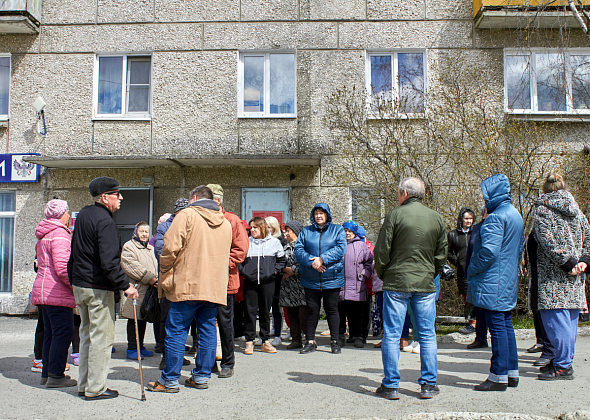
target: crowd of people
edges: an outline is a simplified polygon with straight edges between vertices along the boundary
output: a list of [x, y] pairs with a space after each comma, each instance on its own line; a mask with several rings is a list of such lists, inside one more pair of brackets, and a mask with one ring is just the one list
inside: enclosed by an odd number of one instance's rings
[[[387, 213], [375, 245], [367, 239], [365, 229], [352, 220], [336, 225], [328, 205], [320, 202], [311, 209], [309, 226], [293, 219], [281, 226], [275, 217], [255, 217], [247, 223], [223, 207], [224, 188], [216, 184], [197, 186], [187, 198], [178, 199], [172, 212], [161, 217], [153, 238], [146, 222], [136, 224], [132, 239], [122, 245], [113, 216], [123, 201], [119, 181], [108, 177], [95, 178], [88, 187], [95, 204], [82, 208], [72, 228], [67, 202], [55, 198], [47, 203], [43, 220], [37, 226], [36, 258], [38, 269], [30, 301], [39, 308], [33, 370], [41, 372], [41, 384], [49, 388], [77, 386], [79, 395], [89, 401], [117, 397], [119, 392], [107, 388], [107, 374], [114, 343], [116, 299], [119, 303], [119, 316], [127, 319], [127, 358], [134, 360], [154, 355], [144, 345], [147, 322], [137, 309], [157, 294], [158, 319], [152, 321], [157, 352], [162, 353], [160, 377], [146, 385], [151, 392], [179, 393], [182, 366], [190, 364], [184, 352], [195, 352], [195, 366], [183, 385], [205, 390], [213, 372], [226, 379], [234, 375], [236, 339], [245, 341], [244, 355], [252, 355], [259, 344], [262, 353], [277, 354], [284, 319], [290, 328], [288, 349], [307, 355], [317, 349], [316, 334], [322, 301], [329, 329], [331, 353], [339, 354], [348, 342], [356, 348], [364, 347], [372, 325], [375, 336], [383, 329], [383, 340], [374, 346], [381, 348], [384, 378], [376, 393], [386, 399], [399, 399], [400, 350], [421, 354], [420, 398], [429, 399], [441, 392], [437, 385], [436, 302], [441, 298], [440, 277], [448, 277], [447, 262], [455, 267], [457, 290], [465, 303], [465, 317], [470, 321], [461, 333], [477, 333], [467, 349], [488, 348], [488, 329], [491, 337], [492, 356], [488, 379], [473, 388], [479, 391], [504, 391], [519, 384], [518, 356], [511, 316], [517, 300], [519, 272], [525, 237], [523, 219], [512, 205], [509, 179], [500, 173], [484, 180], [480, 186], [485, 203], [478, 224], [475, 211], [465, 206], [458, 215], [457, 228], [448, 233], [442, 215], [424, 205], [425, 187], [419, 178], [404, 178], [398, 186], [398, 206]], [[527, 239], [530, 303], [534, 316], [538, 342], [528, 352], [541, 352], [539, 380], [572, 379], [578, 312], [585, 307], [585, 274], [590, 264], [590, 226], [559, 174], [548, 175], [536, 205], [533, 229]], [[79, 367], [78, 381], [65, 374], [70, 342], [73, 346], [71, 362]], [[192, 347], [186, 346], [189, 330], [193, 339]], [[413, 341], [408, 341], [411, 324]]]

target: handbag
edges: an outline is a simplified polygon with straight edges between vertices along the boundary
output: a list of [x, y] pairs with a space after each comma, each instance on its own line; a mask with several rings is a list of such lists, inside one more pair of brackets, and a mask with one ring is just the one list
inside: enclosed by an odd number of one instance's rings
[[140, 317], [145, 321], [152, 323], [160, 321], [161, 317], [161, 312], [160, 305], [158, 299], [158, 293], [157, 288], [153, 287], [149, 287], [145, 295], [141, 305], [140, 312]]

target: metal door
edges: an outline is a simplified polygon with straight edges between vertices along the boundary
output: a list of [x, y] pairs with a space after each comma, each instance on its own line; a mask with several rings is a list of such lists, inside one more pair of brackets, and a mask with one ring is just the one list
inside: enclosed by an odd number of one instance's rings
[[153, 198], [153, 186], [140, 188], [119, 188], [123, 198], [120, 209], [114, 213], [114, 218], [120, 233], [122, 244], [130, 240], [132, 237], [135, 226], [138, 222], [143, 221], [150, 225], [150, 238], [152, 234]]
[[282, 227], [286, 221], [291, 221], [291, 202], [290, 198], [291, 192], [291, 188], [242, 188], [242, 218], [247, 221], [251, 220], [254, 217], [265, 217], [272, 216], [277, 218]]

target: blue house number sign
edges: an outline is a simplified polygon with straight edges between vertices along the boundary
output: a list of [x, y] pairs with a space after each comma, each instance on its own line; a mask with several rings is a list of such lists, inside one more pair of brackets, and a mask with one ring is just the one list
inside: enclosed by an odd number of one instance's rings
[[23, 161], [24, 157], [30, 156], [33, 154], [0, 154], [0, 183], [31, 182], [38, 182], [39, 178], [40, 169], [38, 165], [33, 163]]

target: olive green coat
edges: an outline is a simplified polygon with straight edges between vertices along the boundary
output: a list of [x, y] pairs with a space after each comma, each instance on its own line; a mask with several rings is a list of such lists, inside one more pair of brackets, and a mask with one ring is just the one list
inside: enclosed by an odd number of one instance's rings
[[383, 290], [413, 293], [432, 293], [436, 291], [434, 279], [445, 263], [447, 258], [447, 238], [445, 225], [440, 214], [423, 205], [420, 199], [411, 196], [400, 206], [390, 211], [386, 217], [378, 238], [374, 251], [375, 270], [379, 278], [383, 280]]

